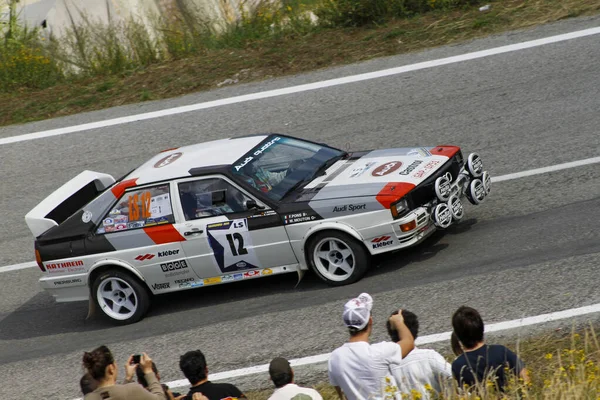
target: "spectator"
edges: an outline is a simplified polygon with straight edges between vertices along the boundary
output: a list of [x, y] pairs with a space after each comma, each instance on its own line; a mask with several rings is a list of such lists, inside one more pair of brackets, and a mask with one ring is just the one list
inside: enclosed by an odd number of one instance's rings
[[395, 315], [390, 318], [393, 327], [398, 331], [400, 340], [396, 343], [388, 342], [369, 344], [373, 321], [371, 314], [373, 300], [370, 295], [363, 293], [358, 297], [347, 302], [344, 307], [343, 320], [349, 331], [350, 337], [347, 343], [333, 351], [330, 358], [328, 368], [330, 382], [335, 388], [340, 399], [344, 400], [344, 395], [350, 400], [363, 400], [374, 397], [383, 397], [391, 366], [399, 364], [403, 358], [414, 348], [414, 341], [410, 332], [403, 322], [402, 313]]
[[276, 388], [275, 390], [268, 400], [300, 400], [300, 396], [304, 400], [322, 400], [322, 396], [315, 390], [310, 388], [304, 388], [294, 384], [294, 373], [288, 361], [284, 358], [279, 357], [272, 360], [269, 366], [269, 375]]
[[[137, 382], [145, 388], [148, 389], [148, 384], [145, 378], [142, 368], [138, 365], [136, 369]], [[181, 396], [181, 394], [176, 392], [171, 392], [168, 386], [162, 383], [161, 386], [166, 395], [168, 399], [172, 399]], [[158, 381], [160, 382], [161, 378], [155, 363], [152, 361], [152, 369], [156, 376]]]
[[80, 380], [80, 385], [81, 391], [84, 396], [92, 392], [97, 388], [98, 384], [98, 383], [89, 373], [85, 373]]
[[208, 370], [205, 357], [199, 349], [195, 351], [190, 351], [181, 356], [179, 365], [181, 370], [192, 386], [184, 400], [192, 400], [195, 393], [200, 393], [208, 398], [208, 400], [222, 400], [229, 397], [238, 398], [245, 398], [245, 395], [234, 385], [226, 383], [213, 383], [208, 380]]
[[[401, 360], [399, 364], [391, 366], [391, 372], [396, 381], [400, 392], [410, 395], [412, 390], [416, 390], [422, 394], [424, 399], [429, 398], [430, 391], [437, 393], [441, 393], [442, 387], [442, 383], [452, 378], [452, 372], [451, 365], [436, 351], [429, 349], [421, 349], [416, 347]], [[401, 312], [406, 326], [410, 332], [415, 341], [418, 336], [419, 323], [416, 315], [410, 311], [402, 310]], [[393, 342], [399, 342], [400, 338], [397, 331], [388, 319], [386, 326], [389, 336]], [[393, 311], [392, 316], [398, 314], [398, 311]]]
[[506, 374], [507, 370], [524, 380], [525, 384], [529, 382], [529, 377], [524, 363], [509, 349], [501, 345], [487, 345], [484, 341], [484, 323], [478, 311], [470, 307], [462, 306], [454, 313], [452, 320], [453, 329], [465, 352], [457, 357], [452, 364], [452, 372], [461, 387], [465, 385], [472, 386], [492, 378], [498, 390], [503, 391], [509, 378]]
[[[83, 364], [90, 376], [97, 381], [98, 387], [92, 392], [85, 395], [84, 400], [101, 400], [105, 399], [118, 400], [165, 400], [167, 399], [152, 369], [152, 360], [146, 353], [142, 354], [140, 364], [144, 373], [149, 386], [149, 391], [139, 385], [134, 383], [121, 385], [116, 383], [118, 375], [118, 368], [110, 351], [106, 346], [101, 346], [91, 352], [85, 352], [83, 358]], [[126, 372], [126, 381], [130, 381], [134, 376], [137, 365], [132, 363], [133, 355], [129, 357], [125, 366]]]

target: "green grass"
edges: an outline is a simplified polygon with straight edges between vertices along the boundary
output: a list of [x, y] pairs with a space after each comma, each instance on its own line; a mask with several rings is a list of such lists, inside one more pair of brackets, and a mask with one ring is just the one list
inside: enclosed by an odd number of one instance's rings
[[134, 21], [103, 27], [90, 23], [86, 26], [73, 28], [60, 46], [55, 41], [46, 46], [33, 31], [14, 29], [11, 39], [0, 44], [0, 125], [20, 123], [142, 101], [161, 99], [218, 87], [227, 81], [247, 82], [362, 61], [377, 57], [404, 53], [458, 42], [504, 31], [533, 26], [576, 16], [597, 14], [600, 10], [600, 0], [494, 0], [490, 12], [482, 13], [468, 1], [443, 0], [448, 4], [440, 9], [437, 5], [413, 16], [399, 18], [389, 14], [382, 23], [363, 26], [333, 26], [326, 21], [321, 25], [311, 25], [305, 17], [308, 9], [322, 9], [322, 0], [287, 0], [281, 8], [264, 5], [220, 33], [213, 31], [195, 14], [176, 14], [167, 19], [156, 18], [154, 28], [160, 35], [152, 37], [143, 26]]

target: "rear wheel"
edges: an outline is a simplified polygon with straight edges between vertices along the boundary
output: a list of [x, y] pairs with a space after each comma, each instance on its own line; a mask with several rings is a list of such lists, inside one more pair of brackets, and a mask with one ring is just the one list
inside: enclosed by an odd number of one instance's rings
[[93, 282], [92, 290], [92, 294], [98, 308], [102, 311], [104, 315], [114, 323], [124, 325], [136, 322], [142, 319], [148, 310], [150, 305], [150, 296], [146, 288], [137, 279], [126, 273], [116, 269], [112, 269], [101, 273]]
[[361, 243], [349, 235], [338, 231], [324, 231], [316, 234], [310, 241], [308, 246], [307, 257], [311, 267], [322, 280], [332, 286], [340, 286], [353, 283], [359, 280], [366, 272], [370, 266], [371, 258], [367, 251]]

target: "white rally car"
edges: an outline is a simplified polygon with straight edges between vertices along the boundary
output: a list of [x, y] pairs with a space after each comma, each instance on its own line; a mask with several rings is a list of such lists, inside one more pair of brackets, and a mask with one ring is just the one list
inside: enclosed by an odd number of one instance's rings
[[116, 323], [129, 323], [141, 320], [149, 308], [151, 295], [256, 278], [274, 274], [312, 270], [323, 280], [332, 285], [345, 285], [359, 280], [369, 268], [371, 255], [405, 248], [419, 243], [438, 228], [446, 228], [463, 217], [463, 198], [474, 204], [480, 204], [490, 192], [490, 177], [477, 154], [470, 154], [465, 161], [459, 147], [451, 146], [388, 149], [349, 153], [325, 145], [277, 134], [224, 139], [165, 151], [157, 155], [118, 181], [109, 175], [90, 171], [83, 172], [55, 191], [26, 215], [25, 219], [35, 238], [36, 259], [42, 272], [41, 285], [60, 302], [88, 300]]

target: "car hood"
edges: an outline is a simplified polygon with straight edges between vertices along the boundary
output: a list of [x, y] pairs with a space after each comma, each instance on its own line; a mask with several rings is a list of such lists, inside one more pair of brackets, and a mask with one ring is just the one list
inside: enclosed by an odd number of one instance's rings
[[[356, 203], [364, 211], [373, 211], [373, 207], [362, 207], [363, 203], [375, 203], [384, 208], [389, 208], [390, 204], [400, 199], [418, 185], [434, 174], [452, 157], [461, 149], [455, 146], [437, 146], [435, 147], [403, 148], [387, 149], [351, 154], [349, 159], [339, 161], [327, 170], [326, 174], [310, 182], [304, 189], [307, 193], [311, 192], [311, 205], [319, 208], [324, 205], [327, 209], [331, 205], [341, 204], [342, 208]], [[298, 200], [302, 201], [302, 195]]]

